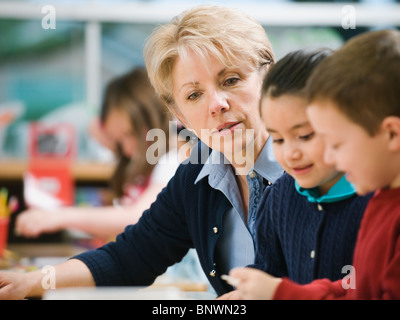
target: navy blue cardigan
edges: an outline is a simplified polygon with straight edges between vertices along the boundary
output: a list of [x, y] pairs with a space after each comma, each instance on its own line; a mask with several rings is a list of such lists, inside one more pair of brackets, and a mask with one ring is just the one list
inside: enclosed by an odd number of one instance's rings
[[194, 183], [209, 154], [210, 149], [202, 147], [202, 152], [192, 152], [199, 157], [192, 157], [190, 162], [179, 166], [175, 175], [159, 195], [149, 209], [145, 211], [137, 224], [128, 226], [123, 233], [117, 236], [116, 240], [96, 250], [87, 252], [74, 257], [84, 262], [90, 270], [97, 286], [142, 286], [149, 285], [171, 265], [181, 260], [190, 248], [196, 248], [201, 265], [210, 283], [218, 295], [225, 293], [233, 289], [220, 278], [221, 275], [215, 261], [216, 242], [224, 231], [223, 216], [226, 211], [231, 208], [231, 204], [221, 192], [210, 187], [207, 178]]
[[309, 202], [306, 197], [301, 195], [295, 190], [294, 179], [289, 174], [285, 174], [276, 181], [272, 188], [267, 189], [261, 200], [256, 222], [257, 234], [257, 249], [255, 267], [263, 270], [273, 275], [281, 277], [285, 276], [298, 283], [303, 284], [308, 283], [317, 278], [328, 278], [333, 281], [344, 277], [347, 273], [342, 273], [343, 266], [352, 264], [353, 253], [361, 220], [367, 204], [372, 194], [365, 196], [354, 196], [337, 202], [316, 204]]

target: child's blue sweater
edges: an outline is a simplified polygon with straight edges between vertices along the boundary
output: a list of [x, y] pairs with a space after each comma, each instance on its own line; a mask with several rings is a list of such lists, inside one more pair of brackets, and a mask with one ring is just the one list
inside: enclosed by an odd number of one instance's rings
[[347, 270], [342, 272], [342, 268], [346, 265], [351, 265], [354, 248], [362, 216], [371, 195], [361, 196], [354, 195], [347, 199], [329, 203], [313, 203], [308, 201], [306, 197], [301, 195], [296, 191], [294, 179], [285, 173], [273, 186], [266, 191], [263, 197], [257, 217], [257, 249], [255, 267], [279, 277], [288, 277], [292, 280], [301, 284], [308, 283], [317, 278], [327, 278], [334, 280], [342, 278], [347, 274]]

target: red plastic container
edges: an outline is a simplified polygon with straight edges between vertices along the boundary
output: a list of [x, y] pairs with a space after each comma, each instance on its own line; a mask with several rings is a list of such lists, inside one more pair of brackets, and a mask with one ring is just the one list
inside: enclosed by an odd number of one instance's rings
[[3, 255], [3, 253], [7, 246], [8, 233], [9, 219], [8, 217], [1, 217], [0, 220], [0, 259]]

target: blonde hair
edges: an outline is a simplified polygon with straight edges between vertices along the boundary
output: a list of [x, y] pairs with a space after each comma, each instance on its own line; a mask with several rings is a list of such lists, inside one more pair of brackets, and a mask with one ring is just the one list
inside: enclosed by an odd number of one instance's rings
[[185, 59], [190, 50], [205, 58], [211, 55], [216, 57], [227, 67], [232, 66], [237, 62], [248, 62], [250, 66], [257, 68], [274, 61], [274, 56], [270, 42], [265, 31], [261, 25], [241, 12], [234, 9], [224, 7], [201, 5], [188, 10], [173, 19], [171, 23], [160, 26], [154, 30], [147, 42], [144, 49], [145, 62], [150, 80], [157, 93], [170, 109], [174, 108], [174, 101], [172, 95], [173, 86], [172, 77], [172, 72], [177, 58]]

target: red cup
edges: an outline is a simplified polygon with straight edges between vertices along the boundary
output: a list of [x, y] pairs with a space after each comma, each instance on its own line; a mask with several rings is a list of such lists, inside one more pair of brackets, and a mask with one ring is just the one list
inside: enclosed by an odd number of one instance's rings
[[7, 246], [8, 233], [9, 219], [8, 217], [0, 217], [0, 259], [3, 255], [3, 253]]

